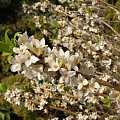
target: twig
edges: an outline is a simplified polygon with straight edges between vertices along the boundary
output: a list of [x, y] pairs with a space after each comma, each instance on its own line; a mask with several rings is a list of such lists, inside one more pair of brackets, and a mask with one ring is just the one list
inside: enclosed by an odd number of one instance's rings
[[105, 21], [101, 20], [101, 22], [107, 26], [119, 37], [120, 37], [120, 34], [112, 27], [107, 23]]
[[51, 109], [53, 109], [61, 111], [66, 112], [74, 116], [77, 116], [78, 114], [69, 110], [62, 108], [51, 106], [48, 107]]
[[65, 95], [72, 98], [79, 98], [79, 96], [74, 96], [67, 93], [61, 93], [59, 94]]
[[118, 85], [117, 86], [110, 83], [106, 81], [101, 80], [96, 78], [96, 76], [92, 75], [93, 76], [82, 74], [88, 77], [94, 77], [95, 78], [95, 82], [97, 82], [101, 85], [102, 85], [115, 89], [116, 91], [120, 91], [120, 84]]
[[120, 21], [118, 20], [115, 21], [105, 20], [105, 22], [117, 23], [120, 23]]
[[108, 3], [102, 0], [98, 0], [98, 2], [100, 2], [104, 4], [113, 10], [118, 13], [120, 12], [118, 9], [117, 11], [117, 7], [116, 9], [113, 5], [111, 5]]
[[118, 86], [113, 85], [110, 83], [106, 81], [100, 80], [94, 80], [97, 82], [101, 85], [107, 86], [108, 87], [113, 88], [117, 91], [120, 91], [120, 85], [116, 85]]

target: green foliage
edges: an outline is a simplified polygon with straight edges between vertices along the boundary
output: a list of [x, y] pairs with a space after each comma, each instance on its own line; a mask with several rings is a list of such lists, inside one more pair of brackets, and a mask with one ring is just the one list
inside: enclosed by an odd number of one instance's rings
[[15, 47], [14, 46], [12, 42], [8, 36], [8, 33], [9, 29], [7, 29], [5, 33], [5, 43], [7, 43], [10, 47], [11, 48]]
[[11, 41], [9, 37], [8, 36], [8, 31], [10, 30], [6, 30], [5, 35], [5, 41], [0, 41], [0, 52], [10, 53], [11, 55], [12, 52], [12, 48], [13, 50], [14, 45], [12, 41], [12, 39]]
[[53, 42], [56, 37], [58, 30], [58, 29], [60, 26], [58, 22], [54, 20], [53, 20], [50, 25], [50, 28], [49, 28], [51, 31], [50, 30], [51, 34], [49, 38], [51, 43], [53, 43]]
[[44, 120], [42, 117], [38, 117], [34, 120]]
[[11, 51], [9, 47], [9, 44], [8, 44], [4, 42], [0, 41], [0, 52], [12, 53], [11, 52]]
[[87, 8], [87, 12], [91, 17], [92, 15], [93, 9], [89, 7]]
[[11, 120], [9, 112], [4, 108], [2, 107], [0, 107], [0, 120]]
[[88, 107], [86, 108], [90, 110], [93, 106], [93, 103], [87, 103], [86, 107]]
[[[108, 8], [107, 10], [106, 8], [106, 13], [105, 17], [107, 21], [108, 19], [107, 23], [110, 25], [119, 33], [120, 29], [119, 25], [120, 27], [120, 21], [119, 23], [118, 17], [115, 12], [116, 11], [112, 11], [114, 10]], [[120, 10], [120, 0], [116, 1], [118, 0], [108, 0], [108, 3], [113, 5], [113, 6], [119, 10]], [[114, 33], [110, 30], [106, 30], [106, 32], [105, 30], [106, 34], [111, 35]], [[115, 23], [115, 21], [116, 21], [116, 22]]]
[[17, 32], [14, 34], [14, 38], [12, 40], [14, 46], [16, 46], [17, 37], [19, 36], [21, 32]]
[[4, 83], [0, 83], [0, 91], [5, 92], [6, 92], [8, 88], [6, 84]]
[[37, 112], [33, 112], [26, 109], [28, 108], [25, 108], [22, 106], [13, 105], [12, 108], [15, 114], [22, 117], [23, 119], [21, 120], [44, 120], [41, 115], [40, 112], [36, 111]]
[[109, 97], [105, 97], [107, 98], [103, 98], [101, 101], [101, 102], [109, 107], [111, 106], [111, 102]]
[[71, 87], [70, 86], [66, 86], [65, 85], [64, 90], [67, 91], [71, 90]]
[[55, 21], [52, 21], [51, 25], [50, 23], [50, 28], [53, 29], [58, 29], [59, 27], [59, 23], [58, 22], [54, 20]]

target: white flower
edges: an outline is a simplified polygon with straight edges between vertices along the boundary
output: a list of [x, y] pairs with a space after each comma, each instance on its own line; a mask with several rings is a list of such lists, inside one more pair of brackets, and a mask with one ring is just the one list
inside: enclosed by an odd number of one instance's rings
[[15, 55], [14, 59], [13, 57], [10, 63], [12, 64], [11, 69], [12, 73], [13, 72], [21, 71], [22, 67], [21, 69], [21, 64], [25, 62], [25, 58], [24, 55], [18, 54], [20, 55]]
[[31, 54], [28, 50], [25, 52], [26, 62], [25, 60], [25, 64], [28, 68], [32, 63], [37, 63], [35, 62], [39, 61], [39, 59], [33, 55], [31, 55]]
[[94, 88], [99, 89], [100, 87], [99, 83], [95, 82], [94, 84]]
[[42, 38], [40, 42], [39, 40], [34, 38], [34, 36], [32, 36], [29, 38], [29, 42], [26, 43], [26, 45], [30, 50], [31, 51], [38, 56], [39, 56], [44, 54], [44, 50], [47, 45], [45, 45], [45, 40], [43, 37], [43, 40]]
[[66, 52], [62, 51], [64, 50], [60, 48], [58, 51], [56, 47], [53, 47], [52, 51], [51, 52], [52, 54], [56, 54], [54, 55], [60, 59], [64, 59], [62, 58], [67, 59], [70, 57], [70, 51], [67, 50]]
[[23, 34], [19, 36], [18, 40], [17, 44], [18, 42], [18, 45], [25, 44], [27, 41], [28, 43], [28, 36], [26, 31], [24, 34], [23, 32]]
[[20, 48], [16, 47], [13, 48], [13, 52], [17, 53], [18, 54], [24, 54], [27, 48], [28, 47], [24, 45], [20, 45]]
[[48, 67], [48, 71], [58, 71], [60, 68], [60, 64], [58, 58], [55, 59], [57, 60], [50, 59], [50, 61], [48, 63], [50, 67], [49, 69]]
[[79, 113], [77, 117], [78, 119], [79, 120], [85, 120], [83, 115], [81, 114], [83, 113]]
[[106, 68], [110, 68], [110, 66], [112, 62], [112, 60], [110, 59], [108, 60], [103, 60], [101, 61], [101, 65], [105, 66]]
[[17, 64], [13, 64], [11, 67], [11, 71], [14, 72], [21, 71], [21, 64], [19, 63], [15, 63]]
[[68, 63], [66, 65], [68, 69], [68, 70], [75, 69], [73, 70], [78, 71], [78, 66], [77, 66], [80, 60], [79, 59], [79, 54], [78, 53], [74, 53], [76, 54], [71, 56], [68, 58]]
[[89, 81], [88, 83], [87, 79], [84, 79], [83, 82], [83, 86], [84, 86], [88, 85]]
[[59, 80], [60, 83], [65, 83], [63, 82], [68, 83], [70, 82], [70, 78], [74, 76], [75, 76], [76, 72], [74, 71], [68, 71], [64, 68], [61, 68], [60, 71], [61, 76], [62, 75]]
[[38, 110], [42, 110], [44, 108], [45, 104], [49, 103], [44, 99], [42, 97], [40, 104], [38, 106]]
[[89, 84], [88, 80], [86, 79], [82, 80], [81, 80], [78, 85], [78, 90], [81, 90], [83, 86], [85, 86]]
[[67, 31], [65, 34], [65, 36], [67, 36], [71, 34], [72, 34], [73, 30], [74, 29], [70, 26], [68, 26], [66, 31]]
[[90, 114], [90, 117], [92, 120], [96, 120], [98, 115], [97, 116], [97, 112], [92, 112], [92, 114]]
[[45, 39], [43, 37], [40, 41], [37, 39], [33, 38], [31, 42], [32, 42], [33, 46], [35, 46], [37, 48], [41, 48], [45, 47]]

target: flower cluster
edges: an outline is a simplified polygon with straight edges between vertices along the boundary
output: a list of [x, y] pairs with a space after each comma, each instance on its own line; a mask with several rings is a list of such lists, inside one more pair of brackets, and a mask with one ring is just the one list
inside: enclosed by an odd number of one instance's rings
[[[56, 36], [53, 41], [52, 47], [46, 44], [46, 37], [39, 40], [34, 38], [34, 36], [29, 37], [26, 32], [20, 35], [17, 42], [17, 47], [14, 47], [13, 50], [14, 54], [10, 62], [12, 72], [18, 72], [22, 74], [26, 77], [30, 79], [30, 87], [33, 91], [26, 92], [26, 91], [17, 89], [13, 90], [8, 90], [5, 94], [5, 99], [10, 103], [19, 105], [22, 104], [30, 110], [41, 110], [45, 113], [48, 114], [49, 109], [54, 109], [69, 113], [66, 118], [63, 118], [63, 120], [70, 120], [74, 119], [79, 120], [84, 120], [91, 119], [89, 120], [103, 119], [116, 118], [120, 112], [120, 93], [119, 68], [119, 55], [116, 55], [113, 46], [110, 42], [114, 39], [115, 43], [117, 40], [117, 36], [107, 36], [104, 32], [104, 27], [101, 21], [104, 19], [98, 16], [96, 7], [84, 0], [59, 0], [60, 5], [56, 5], [47, 0], [43, 2], [36, 3], [31, 7], [36, 11], [36, 15], [33, 10], [35, 17], [41, 11], [46, 14], [46, 10], [50, 15], [41, 17], [44, 22], [40, 24], [38, 18], [37, 19], [36, 26], [43, 27], [46, 25], [50, 25], [51, 31], [46, 28], [43, 30], [43, 34], [51, 40], [50, 36], [55, 32]], [[104, 104], [107, 109], [110, 107], [113, 107], [117, 110], [113, 113], [109, 112], [104, 115], [103, 111], [105, 112], [103, 108]], [[56, 118], [49, 118], [52, 120], [56, 120], [60, 117], [54, 116]], [[30, 8], [27, 10], [30, 11]], [[107, 98], [107, 102], [105, 101]]]

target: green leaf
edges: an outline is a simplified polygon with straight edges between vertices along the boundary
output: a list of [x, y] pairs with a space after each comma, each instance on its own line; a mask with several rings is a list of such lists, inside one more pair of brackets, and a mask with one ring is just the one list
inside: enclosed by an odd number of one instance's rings
[[15, 47], [16, 45], [16, 37], [18, 37], [19, 36], [21, 32], [16, 32], [14, 36], [13, 43]]
[[101, 100], [103, 104], [106, 104], [109, 108], [111, 106], [111, 102], [109, 97], [105, 97], [107, 98], [104, 98]]
[[8, 56], [10, 53], [3, 52], [2, 55], [3, 56]]
[[107, 98], [104, 98], [100, 101], [103, 101], [101, 102], [105, 104], [109, 102], [108, 96]]
[[86, 107], [88, 108], [86, 109], [91, 109], [93, 105], [91, 102], [89, 103], [87, 103]]
[[12, 54], [9, 54], [7, 57], [7, 61], [10, 62], [11, 60]]
[[38, 117], [34, 120], [44, 120], [42, 117]]
[[110, 109], [111, 104], [110, 100], [107, 104], [107, 105]]
[[100, 44], [101, 40], [97, 37], [96, 36], [95, 41], [97, 44], [98, 46]]
[[12, 51], [12, 49], [10, 49], [9, 44], [8, 44], [4, 42], [0, 41], [0, 52], [2, 52], [11, 53]]
[[93, 9], [89, 7], [87, 9], [88, 14], [91, 16], [92, 16]]
[[5, 83], [1, 83], [0, 86], [0, 91], [5, 92], [6, 92], [8, 87], [7, 86]]
[[64, 89], [66, 91], [68, 91], [72, 88], [69, 86], [65, 86]]
[[6, 120], [11, 120], [10, 115], [7, 111], [5, 114], [5, 116]]
[[12, 54], [13, 53], [8, 53], [4, 52], [3, 51], [2, 56], [7, 56], [7, 61], [10, 62]]
[[14, 46], [11, 40], [9, 39], [8, 34], [9, 29], [7, 29], [5, 33], [5, 42], [8, 44], [12, 47], [14, 47]]
[[54, 20], [53, 22], [52, 20], [51, 26], [50, 24], [51, 29], [55, 29], [59, 28], [59, 23], [58, 22]]
[[1, 120], [5, 120], [5, 114], [2, 112], [0, 112], [0, 116]]

